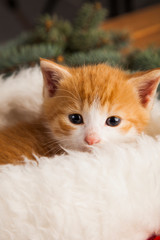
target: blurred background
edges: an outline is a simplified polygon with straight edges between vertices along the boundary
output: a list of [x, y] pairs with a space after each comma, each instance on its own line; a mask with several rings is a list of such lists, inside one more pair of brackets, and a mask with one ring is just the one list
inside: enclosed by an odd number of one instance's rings
[[[2, 43], [17, 36], [17, 35], [23, 31], [29, 30], [33, 28], [37, 19], [40, 15], [45, 13], [56, 14], [64, 19], [72, 20], [81, 6], [85, 2], [89, 2], [93, 3], [96, 1], [74, 0], [0, 0], [0, 42]], [[109, 19], [114, 17], [125, 13], [134, 11], [160, 2], [160, 0], [100, 0], [101, 4], [109, 10]]]

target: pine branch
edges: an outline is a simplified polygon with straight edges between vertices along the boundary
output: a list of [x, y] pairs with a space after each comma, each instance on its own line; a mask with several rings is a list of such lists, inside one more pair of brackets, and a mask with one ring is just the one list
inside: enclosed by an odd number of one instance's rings
[[94, 48], [100, 47], [104, 45], [105, 45], [105, 41], [107, 38], [107, 33], [104, 31], [100, 29], [91, 29], [87, 31], [82, 32], [84, 31], [75, 32], [72, 36], [69, 42], [69, 49], [73, 51], [87, 51]]
[[55, 16], [54, 16], [45, 15], [40, 18], [38, 23], [35, 29], [33, 36], [34, 42], [39, 42], [56, 43], [64, 45], [66, 45], [68, 38], [70, 35], [72, 31], [72, 27], [70, 23], [67, 21], [62, 20]]
[[65, 63], [70, 66], [81, 66], [85, 64], [85, 65], [92, 64], [104, 63], [108, 64], [112, 66], [123, 66], [122, 56], [120, 53], [120, 52], [115, 51], [111, 48], [106, 48], [102, 47], [104, 48], [95, 49], [85, 53], [83, 52], [78, 52], [68, 55], [65, 56]]
[[75, 19], [74, 24], [73, 22], [73, 27], [75, 31], [77, 31], [81, 30], [86, 31], [89, 29], [93, 28], [97, 28], [100, 24], [105, 18], [107, 14], [107, 10], [101, 7], [100, 3], [91, 4], [89, 3], [85, 3], [79, 11], [76, 18]]
[[126, 67], [134, 71], [135, 70], [146, 70], [159, 67], [160, 63], [160, 48], [151, 48], [151, 47], [143, 51], [137, 50], [133, 51], [132, 53], [128, 55], [127, 60], [127, 65]]
[[118, 50], [127, 46], [130, 44], [130, 39], [129, 32], [125, 30], [117, 31], [117, 30], [115, 31], [110, 31], [106, 32], [108, 33], [108, 44], [109, 44], [114, 47], [114, 48]]
[[67, 21], [59, 19], [57, 16], [53, 16], [47, 15], [41, 16], [35, 28], [32, 32], [24, 33], [17, 38], [0, 47], [0, 56], [1, 60], [0, 65], [0, 72], [12, 71], [22, 66], [39, 62], [39, 57], [49, 58], [61, 63], [66, 64], [78, 65], [92, 63], [106, 62], [112, 65], [124, 65], [125, 61], [121, 61], [122, 57], [120, 53], [117, 52], [120, 48], [126, 45], [129, 41], [128, 35], [124, 32], [108, 32], [103, 30], [100, 25], [105, 18], [107, 12], [99, 3], [91, 4], [86, 3], [81, 8], [73, 24]]
[[31, 41], [32, 37], [30, 32], [23, 32], [23, 33], [19, 35], [19, 36], [12, 40], [11, 40], [4, 44], [0, 45], [0, 53], [8, 49], [15, 48], [16, 48], [22, 45], [27, 44]]
[[40, 57], [53, 59], [62, 54], [63, 50], [59, 45], [43, 44], [39, 44], [41, 45], [35, 45], [29, 46], [31, 45], [26, 45], [18, 49], [12, 48], [7, 50], [0, 54], [1, 61], [0, 62], [0, 71], [1, 73], [5, 71], [12, 71], [10, 70], [15, 69], [18, 67], [26, 65], [33, 63], [38, 62]]

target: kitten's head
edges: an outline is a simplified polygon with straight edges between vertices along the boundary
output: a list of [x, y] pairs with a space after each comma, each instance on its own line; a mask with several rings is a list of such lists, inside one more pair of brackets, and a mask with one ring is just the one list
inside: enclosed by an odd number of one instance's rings
[[64, 67], [47, 60], [41, 58], [41, 65], [44, 81], [44, 90], [43, 88], [44, 98], [43, 111], [49, 127], [55, 138], [61, 145], [67, 148], [82, 150], [103, 143], [125, 141], [132, 138], [143, 131], [147, 125], [149, 118], [154, 96], [160, 79], [160, 70], [155, 70], [133, 74], [128, 74], [117, 68], [113, 68], [104, 64], [101, 64], [93, 66], [86, 66], [75, 68]]

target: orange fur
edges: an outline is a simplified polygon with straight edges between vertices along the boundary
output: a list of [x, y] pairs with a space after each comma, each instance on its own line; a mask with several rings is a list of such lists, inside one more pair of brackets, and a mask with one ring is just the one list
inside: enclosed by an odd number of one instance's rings
[[[99, 100], [99, 107], [101, 112], [106, 112], [111, 116], [121, 116], [122, 120], [125, 120], [125, 124], [120, 128], [123, 135], [133, 127], [138, 131], [138, 133], [142, 132], [145, 128], [148, 122], [150, 113], [150, 109], [143, 105], [138, 90], [139, 86], [138, 81], [139, 77], [144, 76], [144, 77], [141, 81], [145, 81], [145, 76], [149, 72], [136, 74], [127, 74], [123, 71], [117, 68], [113, 68], [104, 64], [100, 64], [95, 66], [86, 66], [75, 68], [62, 67], [47, 60], [41, 60], [41, 62], [45, 64], [41, 66], [44, 79], [44, 102], [42, 107], [42, 111], [38, 120], [31, 123], [22, 123], [12, 127], [4, 129], [0, 133], [0, 164], [12, 163], [13, 164], [19, 164], [24, 162], [24, 156], [30, 159], [35, 159], [34, 154], [41, 156], [51, 156], [59, 152], [63, 152], [56, 139], [63, 139], [64, 136], [70, 136], [76, 127], [68, 121], [68, 114], [75, 113], [83, 114], [84, 108], [87, 112], [95, 100]], [[52, 88], [50, 78], [48, 83], [48, 76], [52, 78], [52, 71], [55, 71], [53, 75], [59, 83]], [[155, 79], [155, 84], [148, 94], [150, 94], [149, 98], [153, 98], [155, 90], [158, 84]], [[51, 93], [47, 94], [48, 90]]]
[[[44, 102], [45, 113], [49, 121], [53, 128], [59, 126], [56, 121], [58, 119], [54, 117], [63, 114], [67, 111], [66, 104], [69, 108], [74, 109], [75, 112], [80, 113], [82, 110], [86, 102], [89, 108], [92, 103], [93, 103], [94, 99], [98, 98], [104, 111], [107, 107], [111, 115], [118, 115], [119, 112], [123, 114], [125, 119], [129, 122], [126, 127], [121, 130], [128, 131], [132, 125], [136, 126], [137, 130], [141, 132], [147, 124], [149, 116], [149, 112], [141, 105], [138, 95], [135, 90], [132, 84], [129, 84], [129, 76], [125, 72], [118, 69], [112, 68], [103, 64], [95, 66], [86, 66], [78, 68], [72, 68], [68, 70], [74, 78], [68, 78], [61, 83], [60, 87], [57, 92], [55, 97], [47, 99]], [[65, 134], [65, 129], [71, 129], [64, 120], [63, 126], [61, 123], [61, 127], [59, 130], [61, 135]], [[74, 103], [72, 99], [73, 98], [72, 93], [74, 93]], [[53, 106], [57, 106], [57, 107], [53, 109]]]
[[[60, 149], [53, 140], [48, 132], [48, 130], [40, 120], [34, 122], [30, 123], [21, 123], [13, 127], [8, 128], [1, 131], [0, 134], [0, 144], [1, 148], [0, 155], [0, 164], [12, 163], [13, 164], [20, 164], [24, 163], [24, 157], [35, 160], [34, 153], [38, 156], [51, 156], [60, 150]], [[53, 144], [54, 145], [54, 149], [52, 149]]]

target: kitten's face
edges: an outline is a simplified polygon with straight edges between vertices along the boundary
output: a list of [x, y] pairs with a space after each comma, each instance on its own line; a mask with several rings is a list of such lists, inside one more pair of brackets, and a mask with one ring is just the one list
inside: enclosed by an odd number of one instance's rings
[[[45, 92], [44, 107], [44, 113], [48, 123], [48, 125], [55, 138], [63, 147], [79, 150], [87, 150], [94, 146], [98, 146], [110, 142], [118, 142], [127, 141], [133, 138], [145, 128], [148, 122], [149, 117], [148, 102], [144, 100], [143, 105], [136, 88], [134, 82], [134, 78], [126, 74], [122, 71], [102, 64], [95, 66], [87, 66], [79, 68], [59, 68], [59, 66], [55, 65], [56, 70], [53, 71], [50, 66], [45, 73], [43, 72], [45, 82], [44, 94]], [[52, 85], [51, 79], [54, 79], [55, 85]]]

